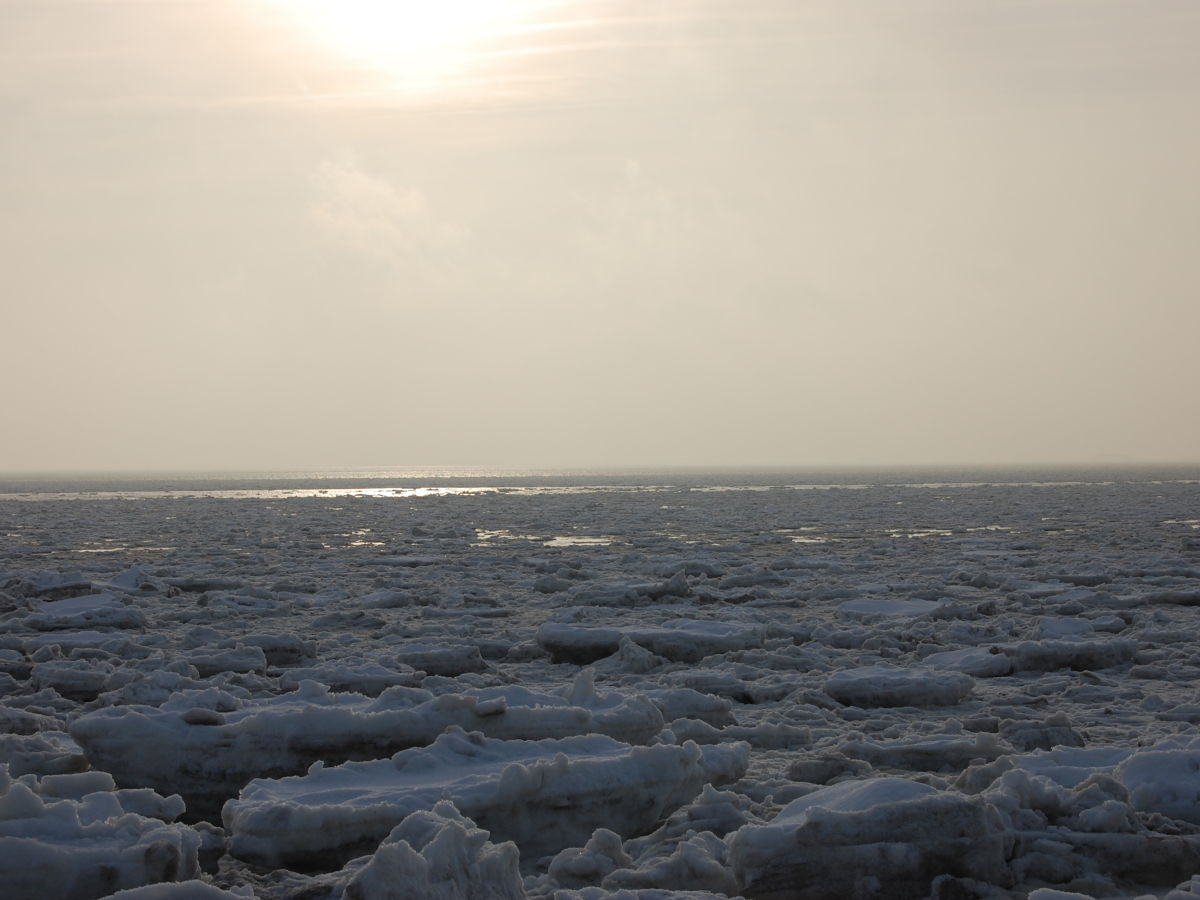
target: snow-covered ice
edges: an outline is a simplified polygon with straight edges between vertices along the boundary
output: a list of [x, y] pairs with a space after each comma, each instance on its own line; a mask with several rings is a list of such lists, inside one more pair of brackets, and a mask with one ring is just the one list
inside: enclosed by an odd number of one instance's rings
[[719, 483], [697, 477], [621, 483], [548, 478], [454, 487], [190, 488], [186, 491], [0, 497], [0, 897], [154, 900], [366, 900], [397, 897], [604, 900], [923, 898], [970, 900], [1200, 897], [1200, 528], [1197, 472], [962, 482], [883, 479], [819, 490], [766, 476]]
[[902, 778], [878, 777], [837, 783], [790, 802], [769, 823], [744, 825], [729, 837], [730, 856], [737, 883], [753, 897], [925, 896], [934, 878], [943, 875], [969, 877], [1006, 887], [1009, 837], [998, 815], [979, 799]]
[[249, 701], [221, 690], [186, 690], [175, 693], [160, 706], [128, 705], [104, 707], [82, 715], [71, 724], [71, 734], [93, 764], [109, 772], [124, 786], [143, 784], [184, 794], [195, 812], [212, 813], [254, 777], [274, 777], [301, 773], [315, 762], [330, 763], [381, 758], [404, 748], [428, 745], [451, 725], [497, 737], [530, 739], [596, 733], [641, 743], [649, 741], [664, 726], [660, 710], [645, 697], [595, 693], [589, 672], [579, 675], [563, 696], [537, 693], [514, 684], [435, 696], [425, 689], [392, 687], [373, 699], [350, 693], [332, 693], [323, 685], [306, 680], [293, 692]]
[[833, 699], [846, 705], [862, 707], [937, 706], [955, 705], [966, 699], [973, 690], [974, 680], [963, 673], [938, 671], [921, 666], [906, 668], [889, 665], [875, 665], [837, 671], [825, 681], [824, 690]]
[[230, 851], [240, 858], [271, 865], [305, 863], [325, 856], [343, 863], [350, 850], [362, 850], [362, 844], [374, 845], [407, 815], [444, 798], [502, 840], [513, 840], [527, 858], [548, 855], [587, 838], [596, 827], [607, 827], [629, 835], [638, 835], [699, 793], [704, 784], [732, 782], [745, 773], [750, 747], [740, 743], [701, 748], [694, 744], [633, 747], [599, 735], [537, 741], [499, 741], [452, 727], [427, 747], [401, 751], [389, 759], [326, 768], [315, 765], [306, 775], [274, 780], [254, 780], [223, 808], [222, 818], [231, 838]]
[[33, 775], [13, 780], [5, 766], [0, 763], [0, 893], [13, 900], [42, 900], [50, 897], [74, 900], [103, 896], [118, 889], [199, 876], [198, 854], [202, 840], [195, 829], [169, 822], [184, 810], [180, 797], [163, 798], [148, 791], [115, 791], [112, 779], [101, 772], [48, 776], [39, 782]]

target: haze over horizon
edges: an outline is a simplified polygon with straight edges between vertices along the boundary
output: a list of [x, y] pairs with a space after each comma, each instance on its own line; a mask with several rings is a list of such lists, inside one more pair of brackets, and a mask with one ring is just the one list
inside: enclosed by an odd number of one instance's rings
[[360, 0], [8, 0], [0, 9], [0, 238], [3, 242], [0, 472], [292, 470], [431, 465], [558, 469], [705, 466], [1161, 464], [1200, 462], [1195, 365], [1200, 302], [1200, 6], [1186, 0], [911, 0], [634, 3], [629, 0], [460, 0], [436, 5]]

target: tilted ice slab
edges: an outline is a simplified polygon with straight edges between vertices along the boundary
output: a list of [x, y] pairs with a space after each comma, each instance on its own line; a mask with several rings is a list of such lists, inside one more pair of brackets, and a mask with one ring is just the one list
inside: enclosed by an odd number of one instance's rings
[[39, 783], [30, 776], [16, 782], [9, 777], [7, 767], [0, 765], [0, 893], [9, 900], [90, 900], [124, 888], [199, 876], [200, 834], [192, 828], [141, 815], [140, 811], [171, 815], [183, 807], [178, 798], [171, 801], [146, 791], [111, 792], [112, 781], [102, 773], [50, 777]]
[[1022, 769], [1028, 776], [1045, 778], [1061, 787], [1072, 789], [1096, 774], [1111, 775], [1113, 769], [1134, 751], [1125, 747], [1057, 747], [1049, 750], [1000, 757], [992, 762], [972, 764], [956, 781], [957, 788], [970, 793], [976, 793], [985, 789], [1004, 773], [1014, 769]]
[[[1196, 751], [1183, 749], [1130, 752], [1120, 748], [1056, 749], [1045, 754], [1001, 759], [993, 764], [971, 768], [958, 781], [969, 787], [987, 772], [996, 773], [1017, 759], [1022, 765], [1004, 771], [979, 795], [1000, 814], [1013, 841], [1010, 857], [1015, 882], [1040, 881], [1064, 885], [1078, 878], [1124, 879], [1138, 884], [1171, 885], [1200, 869], [1200, 836], [1194, 827], [1167, 818], [1197, 802]], [[1124, 754], [1127, 760], [1113, 767], [1111, 763]]]
[[264, 866], [336, 864], [373, 847], [409, 814], [447, 799], [499, 841], [514, 840], [525, 858], [532, 859], [584, 843], [598, 826], [627, 835], [642, 833], [700, 792], [704, 784], [737, 780], [747, 769], [750, 747], [744, 743], [702, 748], [693, 743], [634, 747], [597, 735], [538, 741], [500, 741], [452, 728], [431, 746], [402, 751], [390, 759], [349, 763], [333, 768], [314, 767], [306, 776], [254, 780], [221, 812], [234, 856]]
[[45, 731], [60, 731], [65, 725], [65, 721], [57, 716], [40, 714], [29, 710], [0, 705], [0, 734], [11, 735], [29, 735]]
[[903, 668], [880, 665], [844, 670], [833, 673], [825, 682], [824, 689], [829, 696], [843, 704], [864, 707], [881, 707], [954, 705], [966, 699], [973, 689], [974, 679], [965, 673], [922, 667]]
[[373, 661], [360, 661], [352, 663], [338, 662], [300, 668], [290, 668], [280, 675], [280, 686], [286, 690], [297, 690], [303, 681], [310, 680], [324, 685], [336, 692], [352, 692], [374, 697], [391, 687], [397, 686], [418, 687], [424, 676], [407, 666], [400, 668], [389, 667]]
[[684, 572], [680, 571], [661, 582], [647, 582], [628, 581], [612, 584], [594, 586], [588, 585], [576, 589], [571, 602], [588, 607], [606, 607], [635, 606], [666, 598], [683, 598], [691, 595], [691, 588]]
[[[1088, 670], [1109, 668], [1131, 662], [1138, 648], [1138, 641], [1126, 638], [1088, 638], [1097, 630], [1094, 625], [1083, 620], [1056, 619], [1043, 621], [1039, 627], [1040, 633], [1057, 634], [1061, 637], [996, 645], [990, 648], [974, 647], [938, 652], [925, 657], [924, 663], [937, 668], [960, 671], [977, 677], [994, 677], [1007, 675], [1015, 671], [1052, 671], [1060, 669]], [[1075, 634], [1066, 634], [1069, 630], [1064, 623], [1077, 623], [1081, 626]], [[1114, 623], [1098, 620], [1104, 628], [1111, 630]]]
[[754, 898], [800, 898], [818, 900], [862, 896], [903, 898], [928, 896], [932, 878], [949, 873], [1001, 885], [1008, 877], [1005, 855], [1007, 838], [1001, 819], [983, 800], [898, 778], [882, 777], [841, 783], [818, 790], [790, 803], [767, 825], [746, 825], [728, 837], [730, 863], [746, 897]]
[[1014, 671], [1050, 671], [1067, 668], [1077, 670], [1091, 670], [1107, 668], [1131, 662], [1138, 648], [1138, 641], [1126, 638], [1081, 639], [1071, 639], [1028, 641], [1000, 646], [1001, 651], [1011, 659]]
[[139, 651], [139, 645], [124, 634], [111, 631], [99, 631], [91, 629], [76, 631], [61, 631], [21, 637], [20, 646], [26, 653], [31, 654], [44, 646], [57, 645], [65, 655], [77, 649], [100, 649], [120, 655]]
[[145, 625], [146, 619], [142, 612], [111, 593], [100, 593], [47, 602], [35, 601], [32, 612], [19, 622], [26, 628], [41, 631], [70, 630], [100, 627], [122, 629], [140, 629]]
[[1012, 673], [1013, 664], [1011, 658], [997, 648], [975, 647], [968, 647], [960, 649], [937, 652], [924, 658], [924, 664], [939, 669], [961, 672], [976, 677], [1000, 677]]
[[1190, 826], [1163, 817], [1187, 818], [1200, 801], [1200, 741], [1175, 741], [1137, 752], [1122, 748], [1057, 749], [1041, 753], [1005, 756], [988, 764], [975, 764], [955, 783], [967, 793], [889, 777], [842, 782], [806, 795], [785, 807], [769, 825], [749, 824], [728, 837], [729, 861], [745, 897], [764, 898], [929, 897], [931, 880], [940, 876], [971, 878], [1002, 888], [1025, 882], [1067, 884], [1078, 878], [1122, 878], [1141, 884], [1172, 884], [1200, 867], [1200, 836]]
[[955, 734], [921, 735], [885, 740], [856, 739], [843, 742], [838, 748], [839, 752], [853, 759], [863, 760], [878, 766], [919, 771], [960, 771], [974, 759], [991, 760], [1007, 753], [1012, 755], [1013, 747], [1002, 741], [996, 734], [979, 733], [975, 734]]
[[1030, 776], [1045, 778], [1062, 788], [1072, 789], [1097, 776], [1109, 776], [1128, 792], [1130, 805], [1139, 812], [1154, 813], [1200, 825], [1200, 738], [1172, 738], [1147, 748], [1113, 747], [1057, 747], [1051, 750], [1001, 757], [991, 764], [971, 766], [958, 781], [967, 789], [982, 789], [986, 783], [1010, 770], [1020, 770]]
[[614, 891], [592, 886], [576, 890], [566, 889], [555, 891], [553, 900], [728, 900], [728, 894], [703, 891], [665, 889], [618, 889]]
[[242, 673], [265, 673], [267, 666], [266, 654], [259, 646], [245, 645], [239, 643], [232, 647], [206, 648], [194, 649], [183, 656], [187, 663], [195, 667], [201, 677], [208, 677], [227, 672]]
[[665, 896], [676, 896], [676, 891], [688, 889], [720, 892], [719, 896], [736, 896], [741, 892], [728, 863], [728, 849], [722, 837], [751, 821], [750, 800], [741, 795], [706, 786], [699, 796], [673, 814], [655, 832], [622, 843], [620, 836], [600, 828], [583, 848], [569, 848], [554, 858], [547, 875], [565, 889], [599, 883], [606, 890], [661, 890]]
[[109, 592], [114, 592], [131, 596], [175, 593], [175, 588], [165, 582], [148, 574], [140, 567], [134, 566], [104, 580], [92, 582], [93, 587]]
[[395, 652], [395, 659], [400, 663], [433, 675], [454, 676], [470, 672], [482, 672], [488, 667], [481, 655], [479, 647], [474, 645], [450, 643], [432, 643], [410, 642], [399, 646]]
[[185, 882], [156, 884], [119, 891], [102, 900], [249, 900], [248, 894], [223, 890], [201, 880], [190, 880]]
[[927, 614], [944, 606], [943, 602], [920, 599], [899, 599], [867, 597], [848, 601], [838, 607], [839, 611], [854, 618], [915, 617]]
[[546, 622], [538, 630], [537, 641], [551, 656], [555, 662], [591, 663], [617, 652], [623, 635], [653, 653], [672, 661], [697, 662], [710, 655], [762, 646], [767, 631], [762, 625], [694, 619], [676, 619], [651, 626], [604, 627], [558, 622]]
[[1114, 778], [1128, 790], [1133, 808], [1143, 812], [1157, 812], [1170, 818], [1184, 820], [1200, 826], [1200, 742], [1192, 741], [1187, 747], [1152, 748], [1133, 753], [1114, 769]]
[[116, 668], [106, 661], [81, 659], [67, 660], [58, 659], [35, 664], [32, 668], [32, 685], [38, 690], [52, 688], [65, 698], [76, 700], [93, 700], [104, 688]]
[[252, 778], [299, 774], [314, 762], [339, 763], [348, 760], [378, 759], [402, 749], [430, 744], [448, 727], [456, 726], [502, 739], [537, 739], [596, 733], [635, 743], [648, 742], [664, 725], [658, 707], [643, 697], [595, 693], [589, 673], [583, 673], [562, 695], [535, 693], [516, 685], [435, 697], [427, 691], [393, 687], [374, 700], [355, 694], [332, 694], [323, 686], [306, 681], [296, 693], [243, 703], [227, 694], [185, 692], [178, 694], [161, 707], [131, 706], [100, 709], [77, 719], [69, 729], [93, 766], [112, 773], [121, 786], [147, 786], [184, 795], [192, 814], [210, 816]]
[[414, 897], [472, 900], [476, 898], [494, 900], [524, 900], [526, 895], [518, 868], [519, 852], [514, 844], [507, 842], [498, 845], [490, 841], [488, 832], [479, 829], [449, 802], [441, 801], [430, 810], [420, 810], [409, 815], [389, 833], [366, 864], [351, 877], [342, 896], [343, 900], [407, 900]]
[[734, 706], [730, 700], [710, 694], [700, 692], [691, 688], [653, 688], [644, 691], [644, 695], [659, 708], [666, 722], [671, 722], [680, 718], [686, 718], [699, 720], [716, 727], [736, 724], [732, 710]]
[[0, 758], [6, 761], [13, 777], [29, 774], [40, 776], [79, 772], [87, 769], [88, 765], [80, 747], [64, 732], [53, 729], [29, 734], [0, 733]]

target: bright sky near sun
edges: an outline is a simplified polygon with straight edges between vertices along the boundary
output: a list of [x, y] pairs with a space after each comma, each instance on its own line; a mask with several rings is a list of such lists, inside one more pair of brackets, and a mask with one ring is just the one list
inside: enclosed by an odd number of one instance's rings
[[4, 0], [0, 5], [0, 308], [1, 470], [263, 468], [433, 465], [602, 466], [1147, 462], [1200, 460], [1196, 364], [1200, 315], [1200, 4], [1188, 0], [202, 0]]

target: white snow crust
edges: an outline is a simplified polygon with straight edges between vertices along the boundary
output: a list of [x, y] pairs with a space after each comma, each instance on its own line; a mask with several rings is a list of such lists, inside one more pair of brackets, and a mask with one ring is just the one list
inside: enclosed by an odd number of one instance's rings
[[503, 840], [514, 840], [524, 855], [543, 856], [584, 840], [599, 825], [630, 835], [637, 835], [698, 793], [704, 784], [732, 782], [745, 773], [750, 748], [743, 743], [701, 748], [694, 744], [633, 747], [599, 735], [543, 741], [498, 741], [452, 727], [428, 747], [397, 752], [391, 759], [314, 768], [303, 776], [250, 782], [237, 799], [226, 803], [222, 815], [234, 856], [267, 865], [296, 864], [322, 853], [344, 863], [348, 850], [377, 842], [406, 816], [447, 797], [462, 812]]

